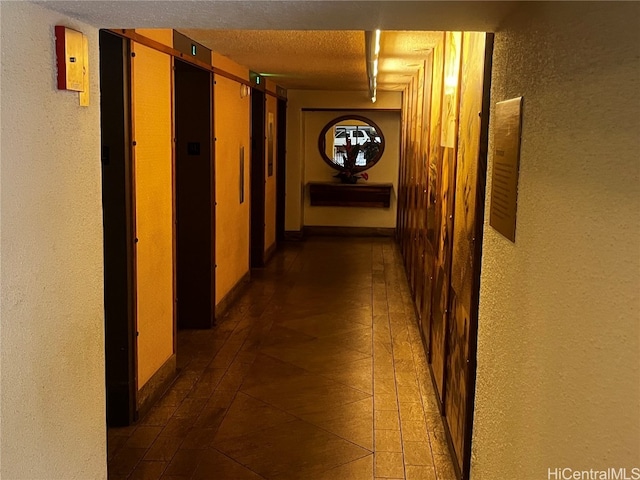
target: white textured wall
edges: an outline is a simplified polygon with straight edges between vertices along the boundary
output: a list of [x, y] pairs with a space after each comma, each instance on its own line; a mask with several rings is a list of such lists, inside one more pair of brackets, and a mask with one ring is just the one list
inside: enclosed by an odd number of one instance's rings
[[342, 109], [346, 108], [361, 109], [400, 109], [402, 105], [402, 92], [378, 92], [376, 104], [372, 104], [365, 92], [336, 91], [322, 91], [288, 90], [287, 119], [286, 177], [285, 231], [300, 231], [303, 224], [304, 180], [305, 176], [304, 168], [305, 144], [304, 139], [305, 135], [302, 108]]
[[514, 245], [485, 223], [479, 321], [478, 362], [471, 480], [522, 479], [547, 479], [548, 467], [595, 468], [640, 466], [640, 63], [640, 3], [543, 2], [521, 6], [521, 12], [510, 17], [496, 35], [491, 103], [524, 95], [524, 112], [516, 236]]
[[[102, 233], [98, 65], [98, 37], [96, 29], [27, 2], [1, 2], [2, 69], [1, 74], [1, 244], [1, 390], [0, 419], [1, 478], [6, 479], [106, 479]], [[57, 23], [83, 31], [89, 38], [91, 74], [91, 107], [78, 106], [78, 94], [56, 90], [54, 28]]]

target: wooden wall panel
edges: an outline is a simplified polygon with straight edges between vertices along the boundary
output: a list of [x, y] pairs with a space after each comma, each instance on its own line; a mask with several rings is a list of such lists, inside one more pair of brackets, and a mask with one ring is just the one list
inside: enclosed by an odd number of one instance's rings
[[424, 327], [425, 322], [424, 315], [426, 299], [426, 292], [430, 292], [430, 280], [426, 274], [427, 266], [427, 219], [429, 202], [428, 201], [429, 163], [431, 98], [433, 56], [430, 52], [424, 63], [423, 94], [422, 113], [421, 146], [418, 158], [421, 167], [418, 207], [419, 222], [418, 227], [418, 237], [421, 255], [418, 259], [420, 274], [420, 281], [416, 293], [416, 308], [419, 318], [420, 327], [425, 336]]
[[477, 206], [476, 199], [478, 168], [478, 156], [480, 152], [481, 118], [479, 114], [482, 109], [484, 69], [485, 33], [465, 33], [464, 38], [458, 146], [454, 238], [454, 261], [452, 265], [451, 285], [463, 305], [470, 305], [473, 273], [474, 247], [474, 230]]
[[403, 141], [404, 149], [403, 158], [406, 160], [403, 162], [404, 168], [404, 175], [403, 188], [404, 192], [403, 233], [401, 244], [402, 253], [405, 262], [405, 266], [408, 266], [407, 256], [408, 254], [409, 220], [410, 212], [409, 204], [410, 191], [410, 171], [411, 167], [409, 159], [410, 157], [410, 139], [411, 117], [411, 102], [412, 90], [411, 85], [404, 93], [404, 106], [403, 113], [405, 116], [405, 125]]
[[401, 144], [400, 156], [401, 160], [400, 165], [400, 173], [398, 179], [398, 230], [396, 234], [403, 257], [406, 257], [405, 233], [407, 228], [408, 206], [407, 202], [408, 196], [407, 189], [409, 174], [409, 168], [407, 160], [408, 156], [408, 134], [411, 117], [409, 110], [409, 90], [404, 90], [402, 97], [402, 115]]
[[407, 134], [409, 121], [408, 112], [408, 91], [404, 91], [403, 96], [401, 131], [401, 145], [400, 156], [401, 160], [399, 169], [398, 192], [398, 206], [397, 223], [396, 238], [400, 246], [403, 257], [405, 254], [405, 239], [407, 211], [407, 145]]
[[459, 94], [459, 84], [457, 79], [460, 69], [460, 61], [461, 33], [448, 31], [445, 35], [444, 56], [444, 73], [442, 95], [442, 127], [440, 143], [444, 146], [436, 200], [436, 214], [438, 221], [437, 242], [434, 271], [434, 284], [432, 302], [431, 349], [432, 369], [441, 406], [444, 402], [444, 397], [446, 358], [446, 339], [450, 273], [452, 250], [454, 190], [456, 163], [456, 135], [454, 131], [452, 143], [450, 131], [451, 123], [456, 123], [458, 114], [457, 106]]
[[414, 283], [413, 273], [414, 271], [413, 261], [415, 244], [414, 245], [415, 231], [414, 224], [415, 216], [414, 203], [415, 189], [414, 187], [416, 166], [414, 161], [415, 145], [415, 107], [417, 92], [416, 84], [418, 80], [414, 77], [411, 81], [410, 112], [411, 124], [410, 122], [409, 137], [408, 162], [409, 167], [408, 200], [408, 223], [409, 235], [407, 241], [407, 256], [405, 260], [410, 287], [413, 294]]
[[422, 320], [424, 337], [427, 345], [428, 358], [431, 359], [431, 326], [432, 298], [433, 294], [435, 258], [437, 250], [436, 234], [438, 230], [438, 223], [439, 217], [436, 211], [436, 206], [438, 186], [438, 180], [442, 158], [442, 148], [440, 144], [440, 139], [443, 77], [442, 77], [444, 57], [444, 34], [443, 39], [434, 49], [432, 55], [432, 69], [429, 142], [427, 172], [427, 202], [426, 225], [425, 266], [424, 298]]
[[412, 171], [412, 187], [411, 210], [412, 214], [411, 225], [412, 230], [411, 251], [409, 258], [409, 266], [411, 291], [415, 301], [419, 281], [420, 271], [418, 261], [420, 255], [419, 234], [419, 215], [418, 206], [421, 171], [418, 159], [420, 150], [422, 127], [422, 87], [424, 71], [421, 68], [413, 79], [414, 85], [414, 91], [412, 107], [412, 138], [410, 164], [413, 166]]
[[471, 360], [470, 355], [472, 296], [472, 289], [479, 287], [474, 280], [476, 223], [478, 219], [478, 210], [484, 207], [477, 203], [478, 180], [481, 131], [481, 117], [478, 113], [482, 111], [483, 101], [485, 33], [464, 33], [463, 52], [457, 166], [453, 241], [453, 252], [451, 272], [451, 298], [448, 331], [448, 346], [445, 413], [457, 459], [459, 468], [463, 469], [462, 462], [466, 455], [465, 448], [465, 436], [468, 425], [468, 397], [473, 393], [468, 391]]
[[408, 166], [409, 170], [408, 189], [408, 224], [407, 255], [405, 261], [409, 278], [409, 282], [412, 293], [414, 288], [413, 267], [413, 262], [415, 243], [414, 241], [415, 237], [415, 212], [414, 208], [415, 202], [415, 174], [416, 166], [414, 161], [415, 145], [415, 118], [417, 90], [416, 85], [417, 81], [415, 77], [411, 79], [411, 92], [409, 108], [411, 121], [409, 130], [408, 155]]
[[458, 474], [463, 477], [469, 472], [473, 393], [475, 374], [475, 347], [480, 265], [478, 239], [481, 235], [486, 173], [486, 149], [488, 126], [488, 66], [490, 62], [486, 50], [484, 33], [444, 32], [442, 39], [426, 59], [422, 69], [414, 76], [404, 93], [403, 112], [403, 146], [401, 154], [398, 223], [397, 237], [401, 247], [435, 387]]
[[450, 273], [452, 223], [450, 219], [453, 209], [453, 185], [455, 170], [455, 157], [452, 149], [445, 149], [439, 176], [439, 186], [436, 201], [436, 214], [438, 218], [439, 231], [437, 233], [437, 245], [435, 255], [434, 274], [434, 283], [432, 291], [431, 318], [431, 361], [438, 399], [443, 404], [444, 396], [445, 354], [445, 341]]
[[401, 160], [399, 170], [398, 205], [397, 223], [398, 227], [396, 233], [396, 237], [401, 249], [401, 252], [404, 256], [404, 243], [406, 226], [407, 208], [406, 200], [407, 196], [406, 192], [407, 180], [407, 134], [409, 121], [408, 114], [408, 91], [403, 91], [402, 110], [401, 133], [401, 145], [400, 156]]
[[[416, 134], [416, 138], [413, 158], [413, 162], [416, 166], [415, 193], [415, 241], [415, 247], [413, 261], [413, 284], [414, 286], [413, 295], [416, 306], [422, 304], [422, 297], [423, 293], [422, 288], [424, 282], [423, 271], [424, 252], [423, 233], [424, 224], [423, 217], [423, 213], [424, 207], [422, 202], [423, 196], [425, 166], [423, 160], [424, 145], [427, 143], [424, 134], [424, 105], [425, 101], [424, 86], [425, 71], [423, 62], [417, 76], [416, 117], [415, 124]], [[418, 316], [421, 317], [421, 311], [417, 309]]]

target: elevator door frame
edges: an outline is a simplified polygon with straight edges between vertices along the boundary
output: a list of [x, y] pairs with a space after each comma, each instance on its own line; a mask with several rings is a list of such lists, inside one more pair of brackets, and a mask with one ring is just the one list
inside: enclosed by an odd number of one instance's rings
[[107, 401], [106, 410], [107, 426], [113, 427], [130, 425], [137, 420], [136, 278], [135, 239], [135, 180], [133, 166], [131, 119], [131, 49], [130, 40], [100, 29], [101, 122], [103, 229], [104, 268], [105, 338], [105, 374]]

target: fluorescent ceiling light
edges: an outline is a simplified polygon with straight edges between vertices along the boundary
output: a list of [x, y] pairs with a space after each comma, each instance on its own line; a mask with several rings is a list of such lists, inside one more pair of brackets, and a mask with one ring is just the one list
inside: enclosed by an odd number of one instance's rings
[[375, 103], [377, 95], [378, 58], [380, 51], [380, 44], [381, 30], [378, 29], [374, 31], [365, 31], [365, 41], [367, 74], [369, 82], [369, 93], [371, 100]]

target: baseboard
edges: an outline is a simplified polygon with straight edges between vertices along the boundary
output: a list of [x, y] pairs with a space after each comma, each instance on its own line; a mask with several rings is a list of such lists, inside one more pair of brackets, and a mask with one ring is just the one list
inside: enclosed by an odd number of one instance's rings
[[299, 241], [303, 240], [304, 235], [302, 230], [298, 230], [296, 231], [285, 231], [284, 234], [284, 240], [287, 241]]
[[264, 257], [264, 261], [265, 265], [267, 264], [272, 257], [276, 250], [277, 246], [277, 242], [274, 242], [265, 252]]
[[335, 236], [348, 237], [352, 236], [359, 237], [393, 237], [395, 234], [395, 228], [367, 227], [350, 227], [328, 226], [304, 226], [304, 236]]
[[148, 411], [159, 399], [165, 392], [175, 379], [177, 374], [176, 365], [176, 357], [175, 352], [156, 372], [137, 393], [136, 404], [137, 402], [137, 417], [142, 418]]
[[247, 271], [225, 295], [215, 307], [215, 318], [221, 318], [225, 316], [229, 309], [241, 295], [250, 281], [250, 271]]

